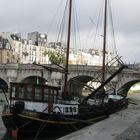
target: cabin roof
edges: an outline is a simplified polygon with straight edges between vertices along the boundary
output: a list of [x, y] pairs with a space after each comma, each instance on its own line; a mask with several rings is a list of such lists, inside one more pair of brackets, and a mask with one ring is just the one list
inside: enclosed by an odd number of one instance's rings
[[46, 88], [44, 87], [57, 90], [60, 90], [60, 87], [47, 85], [43, 84], [27, 83], [16, 82], [12, 82], [10, 83], [11, 87], [18, 85], [16, 86], [22, 86], [20, 87], [24, 86], [23, 87], [28, 85], [29, 87], [29, 85], [32, 86], [30, 85], [37, 87], [42, 87]]

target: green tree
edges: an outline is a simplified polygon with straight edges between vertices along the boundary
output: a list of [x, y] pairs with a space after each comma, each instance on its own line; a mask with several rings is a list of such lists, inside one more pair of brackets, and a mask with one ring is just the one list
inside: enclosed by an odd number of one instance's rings
[[48, 51], [50, 52], [44, 52], [44, 55], [48, 55], [49, 59], [49, 60], [51, 63], [62, 64], [66, 64], [66, 62], [65, 53], [60, 52], [62, 53], [58, 52], [52, 52]]

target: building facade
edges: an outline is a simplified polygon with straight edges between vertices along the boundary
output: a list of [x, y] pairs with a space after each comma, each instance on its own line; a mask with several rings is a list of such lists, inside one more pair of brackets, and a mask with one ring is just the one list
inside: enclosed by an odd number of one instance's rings
[[8, 40], [1, 37], [3, 36], [0, 36], [0, 37], [0, 63], [9, 63], [13, 62], [13, 58], [11, 46]]
[[[54, 53], [56, 58], [63, 55], [61, 54], [66, 55], [66, 45], [65, 43], [57, 42], [52, 42], [48, 43], [47, 40], [47, 35], [36, 32], [30, 32], [32, 33], [28, 33], [28, 35], [27, 39], [22, 39], [20, 33], [0, 33], [0, 63], [24, 63], [26, 64], [35, 62], [39, 64], [49, 64], [51, 63], [49, 59], [50, 55], [48, 54]], [[78, 65], [92, 65], [101, 66], [102, 64], [102, 52], [100, 52], [97, 50], [90, 49], [88, 50], [79, 50], [75, 52], [74, 49], [75, 48], [70, 48], [69, 60], [69, 64]], [[115, 58], [114, 54], [108, 54], [110, 53], [107, 54], [106, 63], [111, 60], [114, 56]]]
[[[45, 35], [35, 32], [31, 33], [29, 33], [28, 36], [29, 40], [27, 39], [22, 39], [20, 34], [14, 33], [1, 33], [1, 37], [8, 41], [10, 45], [11, 46], [10, 51], [12, 57], [10, 62], [17, 63], [32, 63], [34, 62], [42, 64], [47, 64], [49, 63], [49, 59], [48, 56], [43, 53], [47, 51], [47, 35]], [[7, 51], [2, 48], [2, 49], [2, 51]], [[5, 62], [4, 60], [3, 62]]]

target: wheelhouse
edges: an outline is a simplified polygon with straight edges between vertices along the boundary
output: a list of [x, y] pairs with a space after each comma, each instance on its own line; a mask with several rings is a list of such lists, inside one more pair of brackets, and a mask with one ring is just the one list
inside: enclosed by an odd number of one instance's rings
[[54, 101], [58, 99], [59, 95], [59, 93], [60, 87], [57, 87], [45, 85], [36, 84], [26, 83], [11, 83], [10, 88], [10, 100], [22, 100], [26, 101], [41, 102], [49, 102], [47, 101], [51, 99], [49, 98], [53, 98]]
[[11, 83], [10, 88], [10, 108], [12, 108], [18, 102], [24, 102], [24, 110], [29, 111], [29, 110], [33, 112], [36, 111], [36, 112], [53, 113], [57, 113], [70, 115], [74, 115], [78, 114], [78, 107], [79, 103], [75, 101], [66, 101], [61, 99], [61, 96], [59, 92], [60, 88], [60, 87], [51, 86], [38, 84], [24, 83]]

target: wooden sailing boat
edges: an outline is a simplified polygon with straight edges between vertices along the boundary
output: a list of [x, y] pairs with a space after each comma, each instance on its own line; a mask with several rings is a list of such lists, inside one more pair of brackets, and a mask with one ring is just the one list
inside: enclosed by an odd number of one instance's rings
[[[125, 98], [117, 99], [105, 102], [104, 101], [99, 104], [89, 104], [88, 100], [93, 98], [92, 97], [96, 94], [102, 91], [105, 85], [109, 82], [119, 73], [126, 67], [123, 65], [112, 75], [107, 79], [105, 81], [105, 75], [103, 77], [102, 84], [81, 102], [78, 102], [73, 99], [69, 98], [67, 84], [68, 70], [69, 50], [70, 42], [71, 20], [72, 4], [72, 0], [69, 0], [69, 23], [68, 27], [67, 48], [66, 66], [63, 70], [55, 69], [43, 66], [46, 70], [52, 70], [61, 72], [65, 74], [65, 82], [63, 94], [59, 92], [59, 87], [52, 86], [39, 84], [23, 83], [11, 83], [10, 90], [10, 98], [7, 105], [5, 105], [2, 116], [3, 121], [8, 131], [15, 129], [21, 134], [30, 133], [35, 132], [36, 134], [41, 133], [53, 134], [57, 134], [74, 131], [84, 126], [88, 125], [105, 118], [109, 116], [109, 114], [127, 105]], [[105, 51], [106, 28], [104, 30], [104, 53]], [[107, 9], [107, 0], [105, 0], [105, 13]], [[111, 108], [110, 110], [110, 105], [114, 105], [115, 109]], [[105, 24], [107, 15], [105, 14]], [[103, 75], [104, 75], [104, 66], [103, 68]], [[105, 58], [105, 55], [102, 57]], [[104, 63], [103, 61], [103, 65], [105, 65]], [[43, 65], [38, 65], [41, 66]]]

